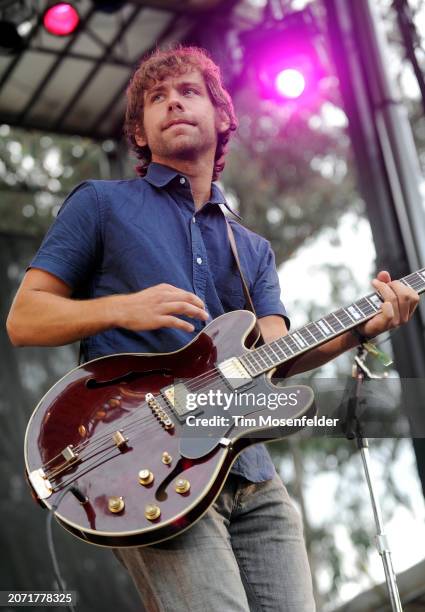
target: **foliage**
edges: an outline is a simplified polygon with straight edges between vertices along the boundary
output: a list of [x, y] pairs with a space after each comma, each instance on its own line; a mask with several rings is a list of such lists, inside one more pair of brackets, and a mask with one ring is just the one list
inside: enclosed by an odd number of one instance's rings
[[79, 181], [108, 174], [102, 167], [105, 163], [105, 154], [98, 145], [85, 138], [42, 134], [35, 131], [31, 132], [10, 128], [4, 124], [0, 129], [0, 178], [2, 182], [0, 205], [0, 231], [42, 236], [51, 222], [64, 198]]

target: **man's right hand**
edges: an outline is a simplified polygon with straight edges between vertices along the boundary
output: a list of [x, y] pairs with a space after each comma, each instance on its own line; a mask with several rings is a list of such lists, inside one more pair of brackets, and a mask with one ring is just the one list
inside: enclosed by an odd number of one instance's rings
[[190, 332], [194, 331], [194, 326], [176, 315], [181, 315], [206, 321], [209, 317], [202, 300], [194, 294], [169, 284], [163, 283], [122, 297], [120, 301], [119, 326], [134, 331], [153, 330], [163, 328], [175, 328]]
[[56, 346], [70, 343], [112, 328], [121, 327], [134, 331], [150, 330], [171, 327], [191, 332], [195, 329], [192, 324], [179, 318], [178, 314], [207, 321], [208, 316], [203, 303], [196, 295], [168, 284], [161, 284], [134, 293], [114, 295], [84, 300], [73, 299], [71, 287], [57, 277], [41, 269], [31, 268], [25, 275], [11, 308], [7, 321], [7, 329], [12, 343], [16, 346]]

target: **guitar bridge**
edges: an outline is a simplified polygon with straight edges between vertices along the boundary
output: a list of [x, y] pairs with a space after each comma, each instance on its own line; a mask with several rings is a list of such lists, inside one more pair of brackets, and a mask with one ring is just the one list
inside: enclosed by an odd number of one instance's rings
[[47, 478], [42, 468], [33, 471], [28, 474], [29, 480], [36, 494], [39, 499], [45, 499], [49, 497], [52, 493], [52, 486], [50, 482]]

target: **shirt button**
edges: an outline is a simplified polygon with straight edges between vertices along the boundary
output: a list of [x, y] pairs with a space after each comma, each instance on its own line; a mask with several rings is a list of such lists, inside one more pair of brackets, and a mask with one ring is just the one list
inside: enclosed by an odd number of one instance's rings
[[192, 222], [195, 223], [196, 223], [196, 219], [194, 215], [192, 218]]
[[186, 181], [184, 177], [180, 177], [180, 184], [183, 184], [181, 185], [185, 184]]
[[202, 259], [201, 257], [197, 257], [196, 261], [198, 264], [202, 264]]

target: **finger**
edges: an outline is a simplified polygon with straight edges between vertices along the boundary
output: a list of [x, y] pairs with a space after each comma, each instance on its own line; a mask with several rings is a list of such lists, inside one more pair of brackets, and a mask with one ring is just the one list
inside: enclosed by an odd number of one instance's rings
[[409, 320], [417, 308], [419, 304], [420, 299], [419, 294], [418, 295], [415, 291], [416, 295], [416, 296], [411, 300], [409, 308]]
[[394, 327], [394, 311], [392, 303], [387, 301], [382, 304], [381, 310], [378, 314], [368, 321], [363, 326], [359, 326], [359, 331], [367, 337], [373, 338], [383, 332]]
[[167, 297], [169, 297], [170, 301], [174, 301], [187, 302], [196, 306], [204, 309], [205, 305], [203, 301], [195, 294], [184, 290], [179, 288], [170, 286], [170, 288], [167, 292]]
[[181, 319], [180, 318], [168, 315], [169, 316], [161, 316], [159, 320], [160, 327], [169, 328], [174, 328], [189, 332], [193, 332], [195, 328], [194, 325]]
[[399, 281], [392, 281], [390, 285], [394, 292], [397, 297], [398, 303], [399, 318], [401, 323], [405, 323], [409, 320], [410, 306], [411, 302], [414, 298], [412, 290], [404, 285]]
[[385, 270], [378, 272], [377, 277], [378, 280], [382, 282], [387, 283], [391, 282], [391, 277], [388, 271], [383, 271]]
[[186, 302], [167, 302], [161, 305], [161, 313], [166, 315], [171, 314], [182, 314], [190, 317], [199, 319], [203, 320], [207, 320], [209, 317], [208, 313], [203, 309]]
[[378, 331], [374, 331], [375, 335], [392, 328], [396, 327], [394, 314], [394, 308], [392, 302], [387, 301], [382, 304], [382, 308], [380, 313], [372, 320], [377, 327]]
[[398, 325], [400, 321], [399, 306], [397, 296], [393, 288], [391, 283], [387, 283], [374, 279], [371, 283], [381, 296], [384, 302], [389, 302], [392, 304], [394, 313], [394, 326]]

